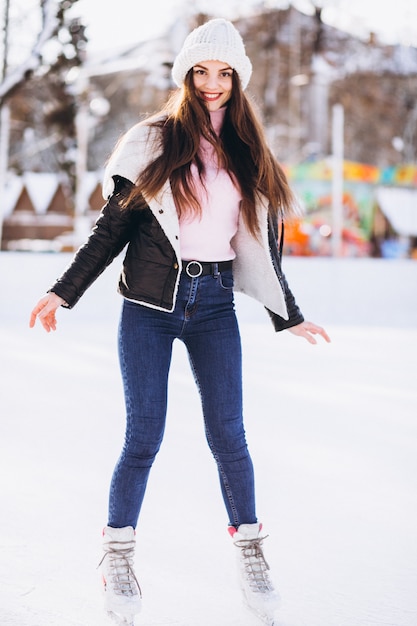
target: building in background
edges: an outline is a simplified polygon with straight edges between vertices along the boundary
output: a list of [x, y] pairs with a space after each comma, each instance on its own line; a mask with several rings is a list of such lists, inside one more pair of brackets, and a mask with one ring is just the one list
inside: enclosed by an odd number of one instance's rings
[[[287, 231], [287, 249], [292, 254], [328, 254], [331, 231], [331, 169], [328, 162], [331, 149], [331, 108], [340, 103], [344, 110], [344, 165], [343, 221], [344, 253], [349, 255], [380, 254], [413, 255], [414, 226], [407, 235], [393, 216], [404, 209], [400, 196], [381, 194], [381, 189], [408, 189], [412, 214], [417, 211], [415, 166], [417, 162], [417, 48], [380, 45], [374, 37], [364, 41], [324, 24], [319, 11], [312, 17], [291, 9], [271, 10], [235, 22], [245, 41], [254, 69], [248, 91], [262, 114], [272, 149], [287, 169], [291, 181], [305, 208], [305, 220]], [[51, 249], [67, 246], [77, 211], [92, 222], [102, 204], [98, 186], [104, 162], [121, 134], [146, 115], [158, 110], [173, 88], [170, 73], [173, 60], [186, 34], [209, 16], [197, 15], [178, 19], [164, 36], [121, 50], [109, 52], [89, 61], [88, 79], [82, 92], [84, 117], [86, 207], [78, 207], [61, 175], [61, 164], [69, 157], [59, 153], [63, 142], [44, 141], [54, 136], [54, 128], [40, 121], [46, 117], [53, 125], [48, 94], [40, 78], [34, 78], [12, 101], [12, 128], [9, 183], [2, 249], [30, 246], [30, 240], [51, 240]], [[54, 174], [61, 188], [61, 208], [32, 198], [33, 209], [12, 202], [13, 175], [21, 174], [21, 182], [30, 198], [32, 193], [25, 182], [25, 172]], [[53, 235], [53, 216], [62, 233]], [[412, 172], [401, 179], [399, 172]], [[384, 246], [384, 237], [393, 244]], [[95, 180], [91, 190], [89, 180]]]

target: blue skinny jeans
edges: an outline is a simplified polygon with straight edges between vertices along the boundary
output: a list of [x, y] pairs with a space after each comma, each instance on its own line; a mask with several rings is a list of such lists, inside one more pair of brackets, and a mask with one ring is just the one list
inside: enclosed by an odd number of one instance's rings
[[108, 525], [113, 527], [136, 526], [142, 505], [149, 473], [163, 438], [167, 407], [167, 385], [174, 339], [179, 339], [185, 344], [193, 374], [200, 394], [207, 441], [217, 465], [222, 493], [230, 525], [256, 522], [253, 465], [248, 451], [242, 416], [242, 367], [240, 334], [235, 313], [233, 291], [233, 275], [232, 270], [193, 279], [182, 273], [175, 309], [172, 313], [163, 312], [124, 300], [119, 329], [119, 354], [126, 406], [126, 434], [123, 448], [113, 474], [110, 488]]

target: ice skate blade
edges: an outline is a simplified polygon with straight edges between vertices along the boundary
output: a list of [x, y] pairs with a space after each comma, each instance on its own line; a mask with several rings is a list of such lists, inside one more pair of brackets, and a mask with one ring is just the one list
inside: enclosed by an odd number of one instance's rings
[[135, 626], [134, 620], [134, 616], [122, 616], [115, 613], [111, 611], [107, 611], [108, 616], [119, 626]]

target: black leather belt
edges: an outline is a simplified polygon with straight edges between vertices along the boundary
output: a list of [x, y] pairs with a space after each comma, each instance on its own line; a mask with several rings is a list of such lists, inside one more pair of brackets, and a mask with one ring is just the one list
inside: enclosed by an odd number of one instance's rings
[[233, 262], [232, 260], [215, 263], [211, 262], [203, 262], [192, 260], [188, 261], [182, 261], [182, 271], [186, 273], [189, 277], [194, 278], [211, 274], [215, 275], [223, 271], [231, 270], [233, 266]]

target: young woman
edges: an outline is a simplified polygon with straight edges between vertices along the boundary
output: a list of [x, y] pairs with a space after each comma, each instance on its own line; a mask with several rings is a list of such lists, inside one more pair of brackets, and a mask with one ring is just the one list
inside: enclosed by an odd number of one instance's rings
[[140, 609], [141, 591], [133, 569], [136, 528], [146, 488], [147, 478], [163, 437], [166, 416], [167, 384], [173, 340], [184, 341], [202, 402], [207, 439], [217, 465], [231, 535], [237, 551], [242, 588], [247, 604], [269, 622], [278, 600], [262, 550], [261, 526], [256, 515], [253, 468], [246, 442], [242, 414], [241, 346], [232, 293], [236, 289], [258, 299], [268, 310], [276, 331], [286, 329], [316, 344], [315, 334], [330, 340], [323, 328], [304, 320], [282, 272], [279, 225], [294, 213], [295, 201], [282, 170], [267, 146], [261, 126], [245, 93], [252, 69], [239, 33], [230, 22], [216, 18], [194, 30], [185, 41], [173, 67], [173, 77], [179, 88], [162, 112], [133, 127], [120, 141], [107, 164], [103, 186], [107, 201], [87, 242], [77, 252], [71, 265], [33, 309], [30, 325], [38, 318], [46, 331], [56, 330], [56, 309], [61, 306], [70, 308], [127, 244], [127, 249], [118, 288], [124, 298], [119, 329], [119, 352], [126, 404], [127, 422], [125, 443], [113, 475], [110, 489], [108, 522], [104, 532], [102, 569], [107, 610], [122, 623], [129, 623]]

